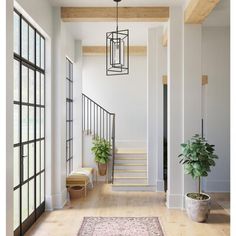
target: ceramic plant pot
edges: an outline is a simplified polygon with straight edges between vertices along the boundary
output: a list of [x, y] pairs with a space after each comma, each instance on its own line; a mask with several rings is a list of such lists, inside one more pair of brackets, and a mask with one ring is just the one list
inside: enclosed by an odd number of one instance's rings
[[201, 193], [201, 194], [206, 196], [204, 200], [200, 200], [194, 199], [188, 196], [191, 193], [187, 193], [185, 196], [185, 203], [187, 214], [191, 220], [198, 222], [205, 222], [208, 218], [210, 211], [211, 200], [210, 196], [204, 193]]
[[100, 176], [105, 176], [107, 172], [107, 164], [104, 164], [98, 163], [98, 171]]

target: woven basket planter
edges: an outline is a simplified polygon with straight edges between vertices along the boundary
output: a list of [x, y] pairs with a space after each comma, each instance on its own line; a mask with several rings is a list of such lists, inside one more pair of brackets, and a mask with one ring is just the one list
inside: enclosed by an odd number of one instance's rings
[[68, 189], [69, 193], [71, 199], [77, 199], [84, 195], [84, 189], [86, 188], [79, 186], [73, 186], [75, 187], [71, 187]]

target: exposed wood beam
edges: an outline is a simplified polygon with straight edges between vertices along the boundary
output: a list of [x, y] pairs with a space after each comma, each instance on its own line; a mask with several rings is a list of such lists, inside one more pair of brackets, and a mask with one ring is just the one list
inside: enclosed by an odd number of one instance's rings
[[[83, 46], [83, 55], [90, 56], [101, 55], [105, 55], [106, 51], [106, 47], [104, 46]], [[147, 53], [147, 47], [145, 46], [130, 46], [129, 49], [129, 54], [132, 56], [145, 56]]]
[[163, 85], [167, 85], [167, 78], [168, 80], [167, 75], [163, 75], [162, 77], [162, 81]]
[[185, 23], [190, 24], [201, 24], [207, 17], [212, 11], [219, 2], [221, 0], [190, 0], [190, 1], [185, 10], [184, 14], [185, 19]]
[[204, 85], [208, 84], [208, 76], [207, 75], [203, 75], [202, 78], [202, 85]]
[[[63, 21], [68, 22], [96, 22], [94, 21], [106, 22], [115, 21], [116, 11], [116, 7], [61, 7], [61, 17]], [[169, 7], [119, 7], [119, 21], [128, 22], [143, 22], [141, 21], [148, 22], [163, 22], [168, 20], [169, 16]]]
[[163, 35], [162, 42], [163, 47], [167, 47], [168, 39], [167, 30], [166, 30]]
[[[207, 85], [208, 83], [208, 76], [206, 75], [202, 75], [202, 85]], [[167, 75], [163, 75], [162, 78], [162, 83], [166, 85], [167, 85]]]

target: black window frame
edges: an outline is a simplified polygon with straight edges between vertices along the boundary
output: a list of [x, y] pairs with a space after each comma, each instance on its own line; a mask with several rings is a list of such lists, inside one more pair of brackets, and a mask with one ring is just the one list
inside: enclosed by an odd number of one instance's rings
[[67, 56], [66, 59], [66, 174], [67, 176], [72, 172], [73, 168], [73, 63]]
[[[25, 233], [40, 216], [44, 212], [45, 208], [45, 149], [46, 145], [45, 138], [45, 127], [46, 121], [45, 117], [46, 113], [45, 102], [45, 88], [46, 88], [45, 84], [46, 78], [45, 74], [46, 50], [46, 39], [18, 10], [14, 9], [14, 20], [16, 13], [19, 18], [19, 42], [19, 52], [14, 52], [14, 64], [16, 60], [19, 64], [19, 100], [13, 100], [14, 108], [15, 106], [19, 108], [19, 116], [18, 120], [19, 124], [19, 130], [13, 132], [18, 132], [19, 137], [18, 142], [14, 142], [13, 148], [19, 148], [19, 184], [15, 185], [13, 191], [19, 190], [19, 226], [13, 230], [15, 236], [26, 234]], [[22, 22], [27, 25], [27, 58], [23, 57], [22, 52], [23, 43], [22, 34]], [[23, 118], [22, 114], [23, 106], [27, 111], [27, 140], [22, 140], [22, 122]], [[27, 217], [23, 221], [22, 216], [23, 204], [22, 187], [27, 185]], [[22, 100], [23, 87], [22, 84], [23, 76], [22, 71], [23, 66], [27, 72], [27, 102]], [[34, 198], [33, 202], [34, 206], [33, 212], [29, 213], [30, 200], [29, 187], [31, 179], [33, 184]], [[34, 175], [29, 176], [30, 168], [30, 150], [30, 145], [33, 145], [33, 166], [32, 170]], [[29, 89], [30, 80], [30, 71], [33, 72], [33, 91]], [[30, 29], [33, 34], [33, 50], [30, 51]], [[33, 128], [31, 130], [30, 128], [30, 110], [33, 111]], [[25, 162], [23, 158], [27, 158], [27, 164], [26, 179], [24, 175], [24, 166]], [[30, 102], [29, 93], [33, 93], [33, 102]], [[37, 47], [37, 36], [39, 39], [39, 47]], [[30, 139], [30, 129], [33, 133], [33, 135]], [[33, 56], [30, 60], [30, 52], [33, 53]], [[27, 150], [26, 156], [23, 150]], [[39, 54], [39, 60], [36, 59]], [[39, 194], [39, 198], [37, 198], [37, 194]], [[14, 27], [14, 34], [16, 29]], [[35, 50], [39, 48], [38, 52]], [[39, 119], [37, 120], [37, 114]], [[43, 56], [41, 55], [43, 51]]]

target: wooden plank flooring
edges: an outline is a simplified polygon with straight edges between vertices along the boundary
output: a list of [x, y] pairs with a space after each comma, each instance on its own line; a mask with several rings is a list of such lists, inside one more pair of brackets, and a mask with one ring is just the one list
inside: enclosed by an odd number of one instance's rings
[[[84, 216], [129, 216], [133, 217], [144, 216], [157, 216], [159, 218], [164, 230], [165, 236], [226, 236], [230, 235], [230, 216], [227, 210], [224, 209], [213, 200], [212, 205], [212, 211], [207, 223], [196, 223], [189, 220], [184, 211], [180, 210], [167, 209], [165, 205], [165, 193], [145, 192], [111, 192], [111, 186], [107, 184], [98, 183], [92, 191], [89, 191], [87, 198], [82, 198], [72, 202], [64, 207], [64, 209], [44, 213], [37, 222], [28, 232], [25, 236], [76, 236], [80, 227], [82, 220]], [[213, 199], [222, 199], [226, 202], [229, 201], [228, 195], [220, 195], [220, 196], [212, 194]]]

